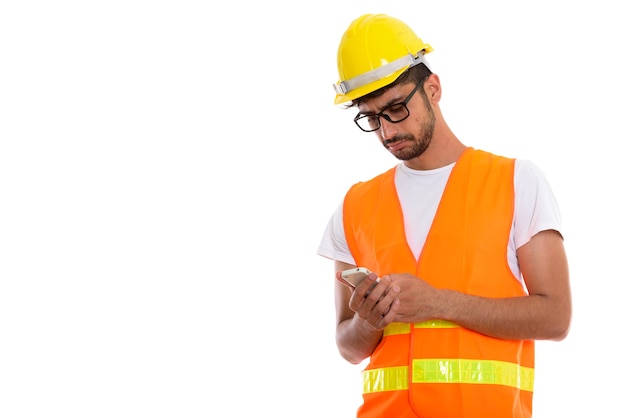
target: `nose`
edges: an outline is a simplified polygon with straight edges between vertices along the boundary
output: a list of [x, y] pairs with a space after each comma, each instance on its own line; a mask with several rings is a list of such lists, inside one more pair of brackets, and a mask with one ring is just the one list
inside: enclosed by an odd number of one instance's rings
[[397, 124], [390, 122], [383, 117], [380, 117], [380, 126], [379, 130], [382, 140], [388, 140], [393, 138], [397, 133], [397, 128], [398, 128]]

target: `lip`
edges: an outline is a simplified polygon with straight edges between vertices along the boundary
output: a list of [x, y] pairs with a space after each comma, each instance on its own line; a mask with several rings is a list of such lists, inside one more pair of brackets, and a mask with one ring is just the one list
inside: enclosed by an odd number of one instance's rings
[[390, 151], [396, 151], [403, 148], [405, 145], [406, 141], [407, 140], [403, 139], [398, 141], [387, 145], [387, 149]]

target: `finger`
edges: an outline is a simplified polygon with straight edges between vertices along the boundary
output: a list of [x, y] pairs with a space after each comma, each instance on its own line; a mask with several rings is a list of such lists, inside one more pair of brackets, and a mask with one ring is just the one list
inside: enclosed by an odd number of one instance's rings
[[386, 307], [382, 313], [381, 317], [385, 317], [395, 308], [394, 314], [398, 310], [400, 289], [399, 287], [394, 285], [390, 285], [387, 289], [384, 295], [380, 299], [378, 304], [382, 307]]
[[[385, 289], [381, 289], [380, 285], [370, 291], [368, 296], [360, 300], [360, 305], [356, 311], [360, 317], [364, 319], [373, 326], [377, 328], [377, 323], [379, 320], [383, 311], [386, 310], [385, 302], [381, 302], [384, 298]], [[356, 297], [356, 293], [353, 297]]]
[[378, 327], [382, 329], [391, 323], [397, 320], [397, 314], [399, 310], [400, 303], [399, 299], [394, 299], [392, 303], [388, 307], [386, 311], [382, 317], [378, 321]]
[[[385, 289], [384, 293], [380, 296], [371, 310], [370, 319], [373, 321], [372, 324], [377, 324], [384, 317], [389, 313], [393, 303], [396, 298], [398, 292], [394, 290]], [[373, 299], [373, 295], [369, 298]]]

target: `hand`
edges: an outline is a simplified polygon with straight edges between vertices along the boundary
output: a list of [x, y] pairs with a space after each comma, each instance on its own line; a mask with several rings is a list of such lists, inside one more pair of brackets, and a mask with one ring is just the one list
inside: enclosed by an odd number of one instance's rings
[[439, 290], [435, 288], [425, 281], [409, 273], [391, 274], [382, 279], [388, 279], [393, 286], [399, 287], [400, 291], [396, 298], [399, 302], [399, 306], [395, 313], [395, 320], [398, 322], [420, 322], [432, 319], [436, 319], [436, 310], [438, 303]]
[[379, 331], [389, 324], [394, 321], [395, 316], [399, 306], [398, 295], [400, 291], [399, 287], [391, 284], [391, 280], [388, 276], [383, 278], [378, 281], [376, 274], [372, 273], [355, 288], [349, 302], [349, 306], [361, 319], [365, 321], [374, 329]]

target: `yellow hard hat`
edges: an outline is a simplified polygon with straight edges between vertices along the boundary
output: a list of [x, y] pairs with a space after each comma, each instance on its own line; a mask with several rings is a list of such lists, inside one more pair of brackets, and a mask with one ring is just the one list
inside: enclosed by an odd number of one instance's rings
[[335, 104], [349, 104], [354, 100], [392, 83], [408, 68], [421, 63], [427, 64], [423, 55], [432, 51], [432, 47], [424, 43], [404, 22], [384, 14], [365, 14], [352, 22], [342, 37], [338, 50], [337, 57], [339, 80], [334, 86], [336, 94]]

